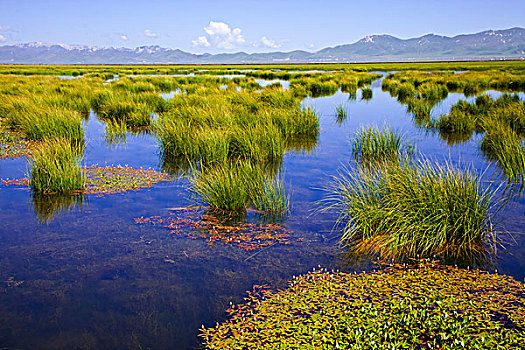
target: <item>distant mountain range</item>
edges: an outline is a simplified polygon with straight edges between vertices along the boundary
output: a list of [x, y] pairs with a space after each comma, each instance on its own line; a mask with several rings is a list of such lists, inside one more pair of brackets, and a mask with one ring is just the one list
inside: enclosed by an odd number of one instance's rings
[[474, 34], [468, 34], [449, 37], [430, 34], [421, 37], [403, 40], [389, 35], [379, 35], [367, 36], [355, 43], [322, 49], [316, 52], [301, 51], [260, 53], [249, 54], [244, 52], [213, 54], [194, 54], [175, 49], [163, 48], [159, 46], [143, 46], [132, 49], [128, 48], [106, 48], [58, 44], [34, 43], [0, 46], [0, 63], [7, 64], [139, 64], [222, 63], [291, 63], [344, 62], [394, 61], [444, 60], [511, 59], [525, 59], [525, 29], [517, 27], [498, 31], [490, 30]]

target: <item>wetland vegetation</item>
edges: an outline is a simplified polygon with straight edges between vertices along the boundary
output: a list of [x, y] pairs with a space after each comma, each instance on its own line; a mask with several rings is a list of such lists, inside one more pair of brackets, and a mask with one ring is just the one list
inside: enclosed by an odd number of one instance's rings
[[[58, 230], [68, 217], [89, 218], [93, 201], [95, 210], [118, 211], [125, 219], [132, 215], [132, 229], [119, 221], [136, 239], [125, 248], [134, 253], [138, 244], [145, 247], [141, 255], [150, 258], [151, 231], [162, 246], [162, 263], [177, 268], [184, 261], [201, 252], [201, 268], [208, 271], [216, 254], [236, 265], [220, 275], [220, 289], [229, 290], [219, 298], [211, 291], [209, 304], [216, 308], [203, 316], [201, 338], [207, 348], [281, 346], [285, 348], [324, 347], [367, 348], [407, 346], [411, 348], [512, 348], [524, 342], [523, 284], [509, 277], [467, 269], [493, 267], [486, 263], [507, 245], [499, 234], [506, 229], [497, 219], [507, 203], [523, 208], [522, 199], [503, 190], [506, 182], [522, 183], [525, 176], [525, 65], [521, 62], [457, 62], [453, 63], [209, 66], [0, 66], [0, 159], [17, 159], [27, 176], [2, 163], [15, 178], [2, 180], [2, 190], [15, 196], [26, 195], [43, 230]], [[229, 283], [236, 283], [236, 301], [251, 284], [272, 283], [273, 274], [261, 279], [265, 267], [278, 272], [287, 265], [281, 281], [294, 276], [287, 289], [275, 292], [257, 287], [241, 304], [230, 307], [228, 321], [223, 313], [232, 294]], [[176, 312], [160, 313], [148, 331], [150, 341], [142, 333], [122, 347], [137, 348], [158, 337], [164, 341], [179, 332], [161, 322]], [[315, 266], [319, 248], [341, 249], [345, 272], [316, 271], [300, 275]], [[399, 102], [407, 113], [392, 122], [362, 112], [390, 96], [389, 114]], [[84, 328], [80, 334], [60, 335], [65, 348], [78, 345], [80, 339], [89, 339], [101, 347], [108, 344], [95, 339], [104, 331]], [[358, 275], [346, 273], [379, 257], [405, 263]], [[257, 275], [247, 281], [235, 269], [257, 262]], [[119, 272], [103, 279], [102, 285], [127, 281], [126, 274]], [[118, 231], [112, 216], [100, 228], [100, 232]], [[14, 295], [15, 277], [0, 275], [7, 281], [5, 290]], [[468, 160], [456, 159], [454, 149], [467, 150]], [[444, 113], [436, 114], [443, 102], [456, 97]], [[103, 146], [97, 146], [91, 126], [95, 125]], [[188, 333], [193, 341], [198, 331], [192, 320]], [[173, 252], [165, 249], [193, 244], [191, 249]], [[414, 259], [423, 257], [440, 259], [440, 265]], [[518, 234], [523, 234], [522, 215], [516, 217]], [[15, 337], [1, 335], [8, 345], [16, 346]], [[105, 164], [106, 157], [129, 165]], [[520, 247], [513, 263], [523, 264]], [[329, 192], [320, 190], [333, 175]], [[14, 192], [15, 185], [30, 188], [27, 192]], [[191, 265], [190, 280], [201, 273]], [[133, 145], [142, 136], [146, 141], [140, 148]], [[303, 258], [305, 268], [293, 268]], [[487, 169], [494, 162], [500, 171]], [[9, 311], [21, 324], [28, 323]], [[103, 200], [115, 206], [105, 209]], [[313, 212], [315, 202], [323, 208]], [[266, 262], [265, 253], [276, 261]], [[175, 269], [162, 278], [169, 280]], [[172, 199], [176, 206], [165, 208]], [[119, 211], [119, 205], [133, 210]], [[307, 226], [318, 227], [312, 234]], [[11, 270], [9, 258], [4, 263]]]

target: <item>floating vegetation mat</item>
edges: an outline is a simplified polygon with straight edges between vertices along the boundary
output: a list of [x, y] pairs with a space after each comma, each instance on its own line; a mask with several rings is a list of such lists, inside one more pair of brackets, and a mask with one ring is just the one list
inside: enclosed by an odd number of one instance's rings
[[200, 335], [205, 343], [206, 348], [217, 349], [442, 349], [522, 349], [525, 342], [525, 285], [509, 277], [472, 270], [439, 266], [429, 262], [422, 262], [416, 267], [397, 265], [388, 267], [377, 272], [354, 274], [322, 270], [316, 270], [293, 279], [286, 290], [272, 292], [263, 286], [257, 286], [248, 294], [243, 305], [232, 305], [227, 311], [230, 316], [229, 320], [212, 328], [203, 328]]
[[2, 129], [0, 124], [0, 159], [11, 158], [16, 158], [24, 156], [27, 156], [30, 149], [33, 145], [33, 142], [19, 138], [16, 134]]
[[144, 218], [142, 217], [134, 219], [136, 224], [140, 224], [161, 225], [169, 229], [171, 234], [179, 235], [193, 239], [204, 239], [211, 246], [218, 243], [235, 246], [246, 251], [257, 250], [277, 244], [290, 244], [289, 236], [290, 232], [278, 224], [261, 224], [245, 222], [232, 224], [227, 218], [219, 218], [209, 214], [203, 213], [202, 207], [191, 207], [187, 208], [177, 208], [177, 215], [165, 217], [155, 216]]
[[[104, 167], [94, 166], [83, 168], [83, 172], [86, 177], [86, 181], [85, 188], [80, 192], [84, 194], [98, 194], [102, 195], [107, 194], [122, 193], [128, 191], [133, 191], [145, 188], [149, 188], [153, 185], [159, 182], [172, 180], [169, 174], [149, 169], [137, 169], [129, 167], [124, 167], [120, 166], [114, 167], [108, 166]], [[3, 185], [29, 186], [29, 178], [22, 178], [20, 179], [1, 179]]]
[[103, 194], [120, 193], [132, 190], [137, 190], [143, 188], [149, 188], [154, 184], [159, 182], [172, 180], [170, 175], [165, 173], [149, 169], [136, 169], [129, 167], [123, 167], [119, 166], [115, 167], [103, 167], [93, 166], [82, 169], [87, 177], [86, 186], [83, 193], [90, 194]]

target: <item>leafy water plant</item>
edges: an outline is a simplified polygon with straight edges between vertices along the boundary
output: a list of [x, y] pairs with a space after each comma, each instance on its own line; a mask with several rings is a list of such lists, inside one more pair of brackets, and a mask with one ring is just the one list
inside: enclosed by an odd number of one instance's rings
[[2, 128], [0, 123], [0, 159], [11, 158], [15, 158], [27, 155], [34, 146], [35, 148], [35, 143], [22, 138], [16, 133], [8, 131]]
[[85, 177], [82, 172], [80, 165], [80, 157], [77, 149], [70, 142], [62, 140], [51, 140], [42, 145], [39, 149], [32, 154], [30, 160], [30, 176], [29, 185], [33, 191], [43, 193], [68, 193], [82, 190], [85, 185]]
[[[129, 191], [135, 191], [145, 188], [150, 188], [157, 183], [171, 180], [171, 176], [166, 173], [156, 171], [152, 169], [145, 169], [141, 168], [137, 169], [125, 166], [108, 166], [100, 167], [96, 165], [94, 166], [80, 168], [84, 183], [83, 187], [72, 192], [76, 194], [96, 194], [103, 195], [108, 194], [123, 193]], [[1, 179], [2, 184], [8, 186], [12, 185], [17, 186], [30, 186], [32, 180], [27, 178], [19, 178], [17, 179]]]
[[211, 328], [202, 328], [201, 336], [206, 349], [360, 349], [512, 349], [521, 348], [525, 340], [525, 286], [510, 277], [471, 270], [440, 266], [429, 262], [421, 262], [419, 266], [394, 265], [375, 272], [354, 274], [317, 269], [307, 274], [293, 278], [287, 289], [274, 292], [268, 290], [266, 286], [254, 286], [253, 292], [249, 292], [244, 304], [229, 306], [229, 320]]
[[225, 245], [234, 246], [246, 251], [258, 250], [278, 244], [287, 245], [291, 243], [290, 236], [291, 232], [276, 222], [264, 223], [255, 223], [245, 217], [238, 219], [233, 219], [224, 216], [215, 211], [207, 211], [202, 207], [187, 207], [185, 208], [174, 208], [175, 213], [167, 217], [156, 216], [135, 218], [135, 223], [143, 225], [159, 225], [163, 226], [169, 230], [170, 234], [187, 237], [191, 239], [204, 239], [207, 245], [211, 246], [221, 243]]
[[357, 132], [353, 140], [353, 151], [354, 157], [358, 162], [371, 164], [372, 163], [397, 160], [412, 155], [413, 151], [413, 147], [409, 141], [405, 141], [402, 135], [387, 127], [381, 130], [376, 126], [372, 126], [363, 128]]
[[495, 240], [495, 232], [493, 226], [493, 217], [502, 204], [501, 199], [496, 198], [496, 190], [491, 188], [483, 189], [478, 175], [468, 170], [461, 170], [448, 163], [442, 166], [426, 161], [403, 161], [395, 163], [388, 163], [372, 171], [359, 167], [353, 172], [342, 170], [329, 187], [329, 195], [324, 204], [326, 210], [334, 210], [339, 214], [338, 223], [343, 226], [341, 241], [352, 252], [366, 256], [378, 255], [384, 258], [428, 257], [439, 256], [443, 259], [452, 259], [470, 255], [474, 256], [491, 247]]
[[134, 168], [126, 166], [106, 166], [102, 167], [96, 166], [82, 168], [86, 178], [86, 185], [83, 193], [88, 194], [104, 194], [121, 193], [129, 191], [136, 191], [145, 188], [151, 188], [153, 184], [171, 180], [169, 174], [156, 171], [152, 169]]

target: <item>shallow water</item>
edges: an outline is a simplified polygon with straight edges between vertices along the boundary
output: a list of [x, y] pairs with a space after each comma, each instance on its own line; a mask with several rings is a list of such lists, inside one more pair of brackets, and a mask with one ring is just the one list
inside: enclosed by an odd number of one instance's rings
[[[379, 82], [373, 82], [373, 99], [364, 102], [359, 91], [354, 101], [340, 91], [333, 96], [307, 99], [302, 104], [312, 106], [320, 114], [321, 130], [317, 145], [311, 150], [299, 150], [285, 154], [282, 173], [291, 194], [292, 210], [285, 225], [291, 232], [290, 245], [276, 245], [256, 252], [219, 244], [208, 246], [205, 241], [172, 235], [163, 227], [135, 224], [134, 218], [171, 215], [172, 209], [193, 205], [188, 192], [188, 180], [182, 175], [172, 182], [159, 183], [149, 190], [102, 196], [89, 195], [66, 211], [47, 216], [49, 224], [41, 220], [45, 208], [61, 207], [53, 203], [32, 202], [30, 191], [24, 188], [0, 186], [0, 346], [11, 348], [156, 348], [193, 348], [197, 343], [198, 328], [223, 321], [230, 301], [239, 303], [253, 284], [267, 284], [274, 288], [284, 288], [292, 276], [304, 273], [319, 265], [330, 268], [339, 268], [338, 232], [331, 232], [336, 215], [313, 212], [331, 176], [351, 161], [350, 137], [363, 125], [388, 125], [403, 132], [420, 153], [439, 162], [447, 161], [483, 171], [486, 181], [500, 180], [495, 170], [479, 151], [480, 135], [462, 144], [451, 146], [437, 134], [416, 127], [406, 108], [381, 90]], [[92, 114], [85, 126], [86, 136], [85, 165], [123, 165], [159, 169], [162, 165], [156, 139], [149, 134], [134, 135], [128, 132], [126, 144], [107, 146], [104, 136], [104, 125]], [[525, 202], [523, 198], [505, 207], [498, 220], [508, 231], [513, 232], [516, 243], [510, 244], [507, 252], [499, 257], [497, 270], [521, 280], [525, 277]], [[0, 178], [22, 177], [27, 170], [24, 159], [0, 161]], [[434, 113], [446, 113], [462, 94], [452, 94], [435, 109]], [[337, 121], [336, 107], [342, 103], [349, 117]]]

